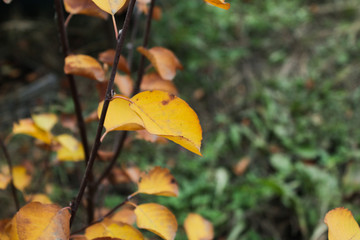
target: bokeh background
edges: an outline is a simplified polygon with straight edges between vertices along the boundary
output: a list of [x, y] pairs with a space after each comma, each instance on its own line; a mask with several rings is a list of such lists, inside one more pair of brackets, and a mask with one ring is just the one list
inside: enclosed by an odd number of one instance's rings
[[[327, 240], [327, 229], [322, 219], [328, 210], [341, 206], [351, 209], [357, 220], [360, 215], [360, 145], [360, 6], [357, 0], [228, 0], [232, 7], [226, 11], [206, 4], [200, 0], [177, 1], [173, 0], [161, 1], [156, 2], [162, 9], [162, 19], [153, 22], [150, 46], [163, 46], [170, 49], [178, 56], [184, 67], [174, 80], [182, 98], [197, 112], [204, 132], [202, 151], [204, 157], [198, 157], [174, 144], [160, 145], [134, 140], [120, 157], [119, 165], [135, 165], [144, 170], [156, 165], [170, 168], [180, 186], [179, 198], [144, 197], [144, 201], [155, 200], [169, 207], [177, 217], [180, 226], [189, 212], [199, 213], [214, 224], [217, 239], [238, 240], [296, 239]], [[2, 137], [10, 135], [12, 123], [33, 113], [49, 112], [71, 114], [74, 110], [63, 71], [63, 58], [60, 49], [52, 1], [14, 0], [10, 5], [0, 2], [0, 128]], [[72, 52], [88, 54], [97, 57], [98, 53], [115, 46], [111, 21], [78, 15], [71, 20], [68, 30]], [[76, 193], [82, 164], [66, 163], [53, 165], [52, 186], [55, 190], [50, 197], [53, 201], [66, 206]], [[25, 136], [15, 136], [8, 145], [10, 153], [17, 164], [26, 162], [35, 167], [45, 158], [56, 159], [53, 155], [47, 156], [35, 146], [33, 139]], [[85, 117], [97, 107], [98, 98], [94, 83], [84, 79], [77, 79]], [[123, 200], [134, 186], [115, 186], [109, 188], [103, 206], [110, 208]], [[8, 191], [0, 191], [0, 206], [12, 205], [12, 200]], [[145, 17], [141, 15], [138, 34], [134, 44], [141, 45]], [[88, 127], [89, 140], [94, 139], [96, 123], [90, 123]], [[13, 209], [1, 207], [1, 218], [12, 216]], [[103, 149], [112, 149], [112, 137], [103, 143]], [[180, 228], [176, 239], [186, 239], [184, 230]], [[133, 69], [137, 69], [139, 54], [134, 54]], [[34, 181], [42, 179], [42, 173], [34, 171]], [[124, 18], [124, 14], [118, 14], [119, 26]], [[34, 187], [29, 187], [28, 192], [37, 191]], [[0, 165], [6, 164], [2, 156]]]

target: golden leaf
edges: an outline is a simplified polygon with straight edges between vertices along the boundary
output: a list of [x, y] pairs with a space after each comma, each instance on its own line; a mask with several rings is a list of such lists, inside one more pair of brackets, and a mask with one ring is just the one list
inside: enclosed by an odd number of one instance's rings
[[84, 155], [84, 150], [82, 145], [80, 142], [70, 135], [67, 134], [64, 134], [57, 136], [56, 139], [60, 144], [61, 145], [60, 149], [57, 150], [57, 159], [61, 161], [80, 161], [84, 160], [85, 156]]
[[173, 240], [175, 237], [178, 225], [175, 216], [165, 207], [161, 205], [153, 203], [146, 203], [148, 204], [143, 204], [136, 207], [135, 212], [137, 219], [136, 218], [137, 226], [140, 228], [148, 230], [156, 234], [162, 238], [166, 240]]
[[154, 90], [159, 90], [168, 92], [175, 95], [178, 95], [178, 92], [176, 87], [172, 81], [165, 80], [161, 78], [159, 74], [155, 73], [145, 74], [142, 80], [140, 88], [141, 88], [141, 91]]
[[138, 184], [138, 193], [166, 196], [178, 196], [178, 192], [179, 192], [177, 183], [174, 177], [173, 177], [168, 169], [159, 167], [157, 166], [152, 169], [148, 174], [144, 173], [142, 174]]
[[48, 240], [69, 239], [70, 231], [69, 226], [70, 226], [69, 222], [71, 216], [68, 208], [62, 208], [62, 210], [59, 206], [52, 204], [42, 204], [37, 202], [33, 202], [26, 205], [19, 210], [16, 214], [11, 221], [11, 227], [7, 233], [11, 240]]
[[136, 229], [130, 225], [129, 224], [121, 223], [117, 223], [110, 219], [106, 218], [101, 222], [93, 225], [85, 229], [85, 236], [89, 239], [93, 239], [103, 237], [108, 237], [120, 239], [125, 240], [142, 240], [144, 239], [142, 234]]
[[43, 194], [33, 194], [35, 195], [31, 195], [25, 196], [26, 201], [31, 202], [39, 202], [43, 204], [52, 204], [52, 202], [47, 195]]
[[213, 225], [207, 220], [198, 214], [192, 213], [190, 213], [187, 217], [184, 222], [184, 227], [189, 240], [210, 240], [214, 238], [214, 234]]
[[223, 0], [203, 0], [206, 2], [217, 7], [227, 10], [230, 8], [230, 3], [227, 3]]
[[64, 71], [67, 74], [71, 74], [81, 76], [99, 81], [101, 82], [105, 80], [105, 73], [102, 67], [98, 61], [94, 58], [90, 56], [86, 55], [78, 54], [80, 55], [70, 55], [65, 58], [65, 62]]
[[165, 48], [161, 47], [154, 47], [150, 49], [146, 49], [143, 47], [138, 47], [137, 50], [147, 58], [149, 59], [149, 60], [155, 68], [161, 77], [166, 80], [171, 80], [175, 77], [177, 68], [178, 69], [182, 71], [183, 67], [173, 52]]
[[128, 97], [130, 96], [133, 90], [133, 81], [130, 75], [124, 75], [116, 74], [114, 81], [115, 84], [119, 89], [122, 94]]
[[98, 7], [112, 15], [113, 15], [121, 8], [126, 4], [126, 0], [93, 0], [93, 1]]
[[113, 215], [111, 218], [112, 221], [119, 223], [119, 222], [124, 223], [131, 225], [135, 224], [136, 216], [135, 214], [132, 206], [126, 206], [124, 207]]
[[28, 118], [29, 119], [21, 119], [20, 118], [19, 123], [14, 123], [13, 125], [13, 129], [12, 133], [15, 134], [23, 134], [31, 136], [47, 144], [51, 144], [52, 138], [53, 138], [50, 132], [47, 132], [41, 129], [36, 125], [32, 119]]
[[30, 184], [31, 180], [31, 176], [27, 174], [25, 167], [21, 166], [15, 166], [12, 168], [13, 180], [15, 187], [21, 191], [22, 191]]
[[32, 118], [37, 127], [38, 127], [44, 131], [49, 132], [50, 132], [54, 125], [57, 123], [58, 119], [56, 115], [54, 114], [48, 113], [44, 113], [46, 114], [36, 114], [32, 115]]
[[337, 208], [328, 212], [325, 217], [324, 221], [327, 225], [329, 229], [328, 232], [328, 236], [329, 240], [356, 240], [360, 239], [360, 231], [359, 226], [355, 220], [352, 214], [348, 209], [342, 208]]
[[[112, 66], [114, 61], [115, 55], [115, 50], [113, 49], [109, 49], [105, 51], [100, 53], [98, 58], [99, 58], [100, 61], [109, 65]], [[128, 63], [125, 58], [124, 56], [120, 55], [119, 62], [117, 68], [118, 69], [128, 74], [130, 74], [130, 71]]]
[[91, 0], [64, 0], [64, 6], [66, 11], [72, 14], [81, 14], [90, 16], [99, 17], [103, 19], [107, 19], [108, 15], [107, 13], [102, 10]]

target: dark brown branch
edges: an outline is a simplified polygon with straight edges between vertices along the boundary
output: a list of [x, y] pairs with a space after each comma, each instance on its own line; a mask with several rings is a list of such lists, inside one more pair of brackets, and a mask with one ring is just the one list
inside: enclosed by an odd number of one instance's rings
[[[105, 118], [110, 101], [112, 97], [112, 89], [114, 84], [114, 80], [116, 73], [116, 67], [113, 67], [112, 70], [110, 79], [108, 84], [104, 102], [99, 122], [95, 139], [94, 144], [91, 151], [90, 156], [81, 184], [78, 194], [75, 200], [71, 206], [71, 215], [70, 225], [72, 224], [75, 218], [78, 208], [87, 185], [98, 150], [101, 144], [100, 140], [103, 128]], [[114, 61], [113, 66], [117, 66], [119, 61], [119, 59], [124, 43], [125, 38], [130, 22], [133, 10], [136, 0], [131, 0], [129, 4], [127, 12], [123, 26], [122, 32], [117, 40], [116, 52]]]
[[[95, 188], [97, 188], [100, 183], [101, 185], [101, 183], [106, 176], [108, 176], [111, 170], [115, 164], [117, 159], [120, 155], [122, 151], [124, 144], [125, 141], [127, 137], [127, 132], [123, 132], [118, 143], [118, 146], [116, 147], [116, 151], [112, 159], [107, 167], [96, 182], [95, 184]], [[149, 13], [147, 17], [145, 34], [144, 35], [143, 43], [143, 47], [147, 48], [149, 39], [151, 26], [153, 10], [155, 5], [155, 0], [151, 0]], [[139, 66], [136, 84], [134, 89], [132, 95], [136, 95], [140, 91], [140, 87], [144, 70], [145, 57], [142, 55]], [[112, 65], [115, 66], [117, 65]]]
[[16, 193], [16, 189], [14, 185], [12, 170], [12, 162], [10, 156], [6, 147], [2, 139], [0, 137], [0, 142], [1, 148], [3, 152], [8, 165], [11, 179], [10, 180], [10, 184], [13, 198], [16, 206], [16, 207], [17, 212], [20, 208], [20, 206], [18, 198]]

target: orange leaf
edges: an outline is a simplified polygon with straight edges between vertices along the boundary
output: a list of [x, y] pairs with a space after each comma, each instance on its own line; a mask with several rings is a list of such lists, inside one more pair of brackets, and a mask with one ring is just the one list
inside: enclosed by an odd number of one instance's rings
[[324, 221], [327, 225], [329, 229], [328, 232], [328, 236], [329, 240], [343, 240], [360, 239], [360, 231], [359, 226], [353, 217], [352, 213], [347, 209], [343, 208], [337, 208], [328, 212], [325, 217]]
[[162, 238], [166, 240], [173, 240], [175, 237], [178, 225], [175, 216], [165, 207], [161, 205], [154, 203], [146, 203], [148, 204], [143, 204], [136, 207], [135, 212], [137, 219], [136, 218], [137, 226], [140, 228], [148, 230], [156, 234]]
[[139, 139], [147, 141], [153, 143], [157, 143], [164, 144], [168, 143], [168, 140], [166, 138], [162, 137], [152, 134], [145, 130], [140, 130], [136, 131], [136, 139]]
[[0, 173], [0, 189], [4, 190], [5, 188], [6, 190], [7, 185], [8, 185], [11, 179], [12, 178], [8, 175], [7, 175]]
[[54, 114], [46, 113], [44, 114], [36, 114], [32, 115], [32, 118], [35, 124], [42, 130], [46, 132], [50, 132], [50, 131], [57, 122], [58, 120], [57, 116]]
[[91, 56], [78, 54], [80, 55], [70, 55], [65, 58], [65, 62], [64, 71], [66, 74], [70, 74], [77, 75], [96, 80], [101, 82], [105, 80], [105, 74], [103, 69], [99, 62]]
[[[99, 58], [100, 61], [109, 65], [112, 66], [114, 61], [115, 55], [115, 50], [111, 49], [109, 49], [105, 51], [100, 53], [98, 58]], [[125, 58], [121, 55], [120, 54], [119, 62], [117, 68], [118, 69], [128, 74], [130, 74], [130, 71], [128, 63]]]
[[235, 174], [235, 175], [239, 176], [243, 174], [245, 172], [249, 165], [251, 161], [252, 160], [248, 157], [244, 157], [234, 166], [233, 170]]
[[8, 233], [11, 240], [46, 240], [69, 239], [70, 231], [69, 227], [70, 215], [68, 208], [62, 208], [62, 210], [59, 206], [52, 204], [42, 204], [37, 202], [33, 202], [26, 205], [20, 209], [11, 221], [11, 227]]
[[166, 196], [178, 196], [178, 186], [174, 177], [173, 177], [168, 169], [159, 167], [154, 167], [148, 174], [144, 173], [142, 174], [138, 184], [138, 193]]
[[142, 91], [151, 90], [159, 90], [168, 92], [175, 95], [178, 95], [178, 93], [177, 89], [172, 81], [165, 80], [161, 78], [159, 74], [155, 73], [145, 74], [142, 80], [141, 85], [140, 87]]
[[132, 206], [128, 207], [126, 206], [124, 207], [113, 215], [110, 219], [116, 222], [126, 223], [127, 224], [132, 225], [134, 224], [136, 220], [136, 216], [133, 209], [132, 210]]
[[110, 182], [115, 185], [118, 184], [125, 183], [129, 183], [130, 181], [130, 180], [127, 174], [121, 168], [117, 167], [113, 167], [108, 177]]
[[230, 8], [230, 4], [225, 2], [224, 0], [203, 0], [206, 2], [217, 7], [227, 10]]
[[106, 218], [101, 222], [93, 225], [85, 229], [85, 236], [89, 239], [93, 239], [103, 237], [108, 237], [120, 239], [125, 240], [142, 240], [144, 239], [141, 233], [136, 229], [130, 225], [129, 224], [121, 223], [117, 223], [110, 219]]
[[210, 222], [199, 215], [194, 213], [190, 213], [187, 217], [184, 222], [184, 227], [189, 240], [210, 240], [214, 238], [214, 233], [213, 226]]
[[128, 75], [124, 75], [116, 74], [114, 81], [114, 82], [119, 89], [122, 94], [128, 97], [130, 96], [133, 90], [133, 82], [132, 78]]
[[184, 68], [183, 67], [180, 62], [174, 54], [173, 52], [165, 48], [161, 47], [154, 47], [150, 49], [146, 49], [142, 47], [138, 47], [137, 50], [146, 57], [147, 57], [162, 78], [166, 80], [171, 80], [175, 77], [176, 73], [177, 68], [178, 69], [182, 70]]
[[32, 119], [28, 118], [29, 119], [21, 119], [20, 118], [19, 123], [14, 123], [13, 125], [13, 129], [12, 133], [15, 134], [23, 134], [31, 136], [47, 144], [51, 144], [52, 138], [51, 132], [47, 132], [41, 129], [36, 125]]
[[11, 219], [2, 219], [4, 220], [0, 220], [0, 239], [3, 240], [10, 240], [10, 238], [8, 236], [7, 231], [10, 227], [10, 225]]
[[158, 6], [154, 6], [152, 18], [155, 20], [160, 20], [162, 16], [162, 11], [160, 7]]
[[80, 142], [70, 135], [66, 134], [62, 134], [58, 136], [57, 135], [56, 139], [60, 144], [61, 145], [60, 149], [57, 150], [57, 159], [61, 161], [80, 161], [84, 160], [85, 156], [84, 155], [84, 150], [82, 145]]
[[126, 4], [126, 0], [93, 0], [93, 1], [98, 7], [112, 15], [113, 15], [121, 8]]
[[70, 13], [75, 15], [76, 14], [82, 14], [90, 16], [99, 17], [106, 20], [108, 16], [108, 14], [102, 10], [91, 0], [64, 0], [64, 2], [65, 10]]
[[31, 180], [31, 176], [27, 174], [25, 167], [21, 166], [14, 166], [12, 169], [13, 179], [15, 187], [21, 191], [22, 191], [30, 184]]

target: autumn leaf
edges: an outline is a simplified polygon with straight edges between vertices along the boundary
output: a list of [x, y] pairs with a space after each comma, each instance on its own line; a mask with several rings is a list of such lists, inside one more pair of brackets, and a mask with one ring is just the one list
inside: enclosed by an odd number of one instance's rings
[[117, 212], [111, 217], [111, 221], [112, 220], [115, 222], [120, 223], [118, 222], [125, 223], [131, 225], [133, 225], [134, 224], [136, 220], [136, 216], [134, 212], [134, 210], [132, 206], [125, 206]]
[[144, 75], [144, 77], [142, 78], [141, 87], [140, 85], [141, 91], [154, 90], [159, 90], [168, 92], [175, 95], [178, 95], [178, 92], [176, 87], [172, 81], [165, 80], [161, 78], [159, 74], [155, 73], [151, 73]]
[[126, 4], [126, 0], [93, 0], [93, 1], [98, 7], [112, 15], [113, 15], [121, 8]]
[[10, 226], [11, 219], [4, 219], [0, 220], [0, 239], [3, 240], [10, 240], [9, 236], [8, 238], [7, 230]]
[[[110, 66], [112, 66], [114, 61], [115, 55], [115, 50], [113, 49], [109, 49], [105, 51], [100, 53], [98, 58], [99, 58], [100, 61], [109, 65]], [[126, 73], [126, 74], [130, 74], [130, 71], [128, 63], [125, 58], [124, 56], [120, 55], [119, 62], [117, 68], [117, 69]]]
[[13, 180], [15, 187], [21, 191], [22, 191], [30, 184], [31, 180], [31, 176], [26, 172], [26, 168], [22, 166], [14, 166], [12, 169]]
[[54, 125], [57, 123], [58, 119], [56, 115], [54, 114], [49, 113], [45, 113], [43, 114], [34, 114], [33, 113], [32, 118], [37, 127], [46, 132], [50, 132]]
[[119, 88], [121, 94], [122, 94], [128, 97], [130, 96], [133, 90], [133, 81], [130, 75], [126, 75], [116, 74], [114, 81], [115, 85]]
[[7, 185], [10, 183], [11, 178], [10, 176], [6, 174], [0, 173], [0, 189], [2, 190], [6, 189]]
[[85, 156], [84, 155], [84, 150], [82, 144], [76, 139], [70, 135], [66, 134], [62, 134], [58, 136], [57, 135], [56, 140], [60, 143], [60, 147], [57, 151], [57, 159], [61, 161], [80, 161], [84, 160]]
[[205, 2], [220, 8], [227, 10], [230, 8], [230, 3], [226, 3], [224, 0], [204, 0]]
[[165, 48], [161, 47], [154, 47], [150, 49], [147, 49], [143, 47], [138, 47], [137, 50], [147, 58], [149, 59], [149, 60], [155, 68], [161, 77], [166, 80], [171, 80], [175, 77], [177, 68], [178, 69], [182, 71], [183, 67], [173, 52]]
[[11, 227], [7, 233], [11, 240], [48, 240], [69, 239], [70, 226], [69, 222], [71, 216], [68, 208], [62, 208], [62, 210], [59, 206], [52, 204], [42, 204], [38, 202], [33, 202], [26, 205], [19, 210], [16, 214], [11, 221]]
[[214, 238], [214, 234], [213, 225], [207, 220], [198, 214], [192, 213], [190, 213], [187, 217], [184, 222], [184, 226], [187, 236], [189, 240], [210, 240]]
[[104, 19], [107, 19], [108, 15], [107, 13], [102, 10], [91, 0], [64, 0], [64, 4], [65, 10], [69, 13], [74, 15], [76, 14], [80, 14], [97, 17]]
[[146, 203], [136, 207], [135, 212], [137, 218], [136, 221], [138, 227], [152, 232], [156, 234], [162, 238], [166, 240], [173, 240], [175, 237], [178, 225], [175, 216], [165, 207], [161, 205], [154, 203]]
[[157, 166], [152, 169], [149, 173], [144, 173], [142, 174], [138, 184], [138, 193], [150, 194], [154, 195], [167, 196], [178, 196], [178, 192], [179, 192], [177, 183], [174, 177], [173, 177], [168, 169], [159, 167]]
[[101, 82], [105, 80], [105, 73], [102, 67], [98, 61], [94, 58], [90, 56], [86, 55], [78, 54], [80, 55], [70, 55], [65, 58], [65, 62], [64, 71], [67, 74], [71, 74], [81, 76], [99, 81]]
[[52, 204], [52, 202], [47, 195], [43, 194], [33, 194], [35, 195], [31, 195], [25, 196], [25, 200], [28, 202], [39, 202], [43, 204]]
[[136, 131], [136, 135], [135, 138], [138, 139], [147, 141], [153, 143], [165, 144], [169, 142], [168, 141], [166, 138], [162, 137], [152, 134], [145, 130], [140, 130]]
[[12, 134], [23, 134], [31, 136], [45, 143], [50, 145], [53, 137], [51, 133], [43, 130], [38, 127], [32, 119], [28, 118], [26, 119], [21, 119], [20, 118], [19, 123], [14, 123], [13, 126]]
[[324, 221], [327, 225], [329, 230], [328, 231], [328, 236], [329, 240], [343, 240], [360, 239], [360, 231], [359, 226], [355, 220], [352, 214], [348, 209], [342, 208], [337, 208], [328, 212], [325, 217]]
[[244, 157], [240, 159], [236, 164], [233, 169], [233, 171], [235, 174], [235, 175], [239, 176], [243, 174], [244, 174], [244, 173], [247, 169], [251, 161], [252, 160], [248, 157]]
[[144, 239], [142, 234], [136, 229], [130, 225], [125, 223], [117, 223], [110, 219], [106, 218], [101, 222], [93, 225], [85, 229], [85, 235], [87, 239], [94, 239], [102, 237], [108, 237], [120, 239], [125, 240], [142, 240]]

